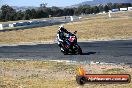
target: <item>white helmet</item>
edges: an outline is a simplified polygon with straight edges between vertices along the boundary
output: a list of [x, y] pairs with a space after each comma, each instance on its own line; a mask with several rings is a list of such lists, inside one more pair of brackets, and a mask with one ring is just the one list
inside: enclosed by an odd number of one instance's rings
[[64, 28], [64, 25], [60, 25], [59, 28]]

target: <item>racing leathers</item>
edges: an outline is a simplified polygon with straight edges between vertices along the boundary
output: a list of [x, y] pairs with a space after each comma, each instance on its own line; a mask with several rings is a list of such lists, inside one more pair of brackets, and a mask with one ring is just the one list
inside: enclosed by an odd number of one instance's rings
[[62, 51], [63, 51], [62, 48], [62, 47], [61, 43], [65, 44], [65, 42], [66, 34], [69, 33], [65, 28], [59, 28], [59, 31], [57, 33], [57, 40], [58, 44]]

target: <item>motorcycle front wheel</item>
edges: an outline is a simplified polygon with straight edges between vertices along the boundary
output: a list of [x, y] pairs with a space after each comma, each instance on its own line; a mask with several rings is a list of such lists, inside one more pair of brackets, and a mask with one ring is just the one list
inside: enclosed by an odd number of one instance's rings
[[74, 49], [76, 54], [79, 55], [83, 54], [82, 53], [82, 50], [79, 45], [75, 45], [74, 47], [76, 47]]

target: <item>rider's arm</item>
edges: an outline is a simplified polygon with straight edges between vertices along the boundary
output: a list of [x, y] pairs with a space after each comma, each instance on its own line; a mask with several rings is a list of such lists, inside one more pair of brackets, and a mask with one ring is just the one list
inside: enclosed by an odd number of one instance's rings
[[69, 33], [65, 28], [64, 29], [66, 33]]

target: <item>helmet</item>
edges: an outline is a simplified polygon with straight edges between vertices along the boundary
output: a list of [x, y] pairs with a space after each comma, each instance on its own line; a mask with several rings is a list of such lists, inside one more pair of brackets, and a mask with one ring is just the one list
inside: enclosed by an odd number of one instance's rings
[[64, 25], [60, 25], [59, 28], [64, 28]]

